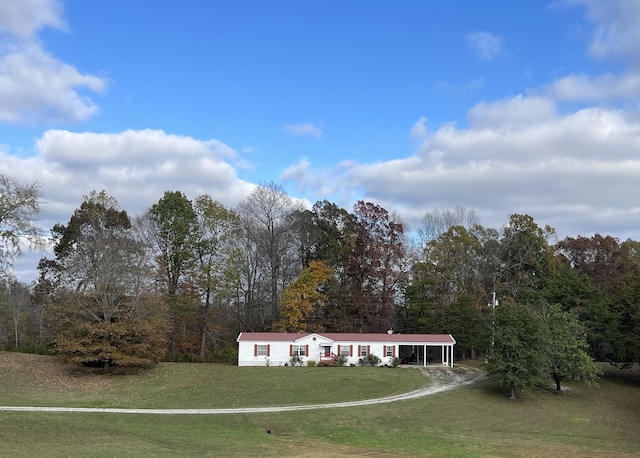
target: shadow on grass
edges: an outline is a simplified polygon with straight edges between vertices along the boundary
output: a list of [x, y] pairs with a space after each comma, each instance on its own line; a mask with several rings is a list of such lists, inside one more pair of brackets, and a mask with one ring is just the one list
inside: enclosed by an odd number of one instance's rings
[[116, 377], [123, 376], [131, 376], [147, 374], [157, 367], [156, 365], [122, 366], [111, 366], [107, 369], [101, 366], [96, 366], [77, 364], [72, 363], [60, 362], [61, 372], [73, 377], [97, 377], [112, 376]]
[[[511, 393], [509, 385], [502, 385], [495, 379], [489, 378], [474, 384], [473, 388], [489, 398], [496, 400], [503, 400], [512, 403], [525, 404], [529, 402], [538, 402], [541, 398], [557, 399], [569, 397], [575, 397], [580, 398], [583, 396], [588, 396], [588, 393], [581, 390], [577, 394], [573, 389], [573, 384], [578, 382], [567, 382], [563, 383], [561, 393], [557, 392], [554, 383], [550, 380], [547, 385], [539, 385], [526, 389], [516, 385], [515, 399], [510, 398]], [[587, 384], [581, 384], [583, 387], [588, 388], [598, 389], [597, 385], [591, 386]]]
[[[623, 386], [640, 388], [640, 363], [628, 368], [620, 368], [608, 363], [599, 363], [603, 373], [600, 381], [608, 381]], [[550, 380], [549, 385], [544, 385], [536, 386], [529, 390], [524, 390], [520, 387], [516, 386], [516, 401], [526, 399], [528, 393], [537, 393], [557, 397], [570, 396], [576, 393], [572, 393], [572, 385], [578, 384], [584, 387], [598, 389], [598, 382], [594, 385], [585, 384], [578, 380], [565, 380], [562, 384], [562, 391], [557, 394], [554, 383]], [[474, 388], [483, 393], [492, 397], [505, 399], [509, 400], [510, 392], [509, 386], [500, 384], [496, 379], [488, 378], [485, 380], [474, 384]], [[459, 363], [485, 371], [486, 367], [484, 363], [480, 358], [475, 360], [464, 360]]]
[[601, 368], [604, 373], [603, 378], [611, 382], [626, 386], [636, 387], [640, 387], [640, 365], [635, 365], [629, 368], [622, 369], [607, 363], [602, 363]]

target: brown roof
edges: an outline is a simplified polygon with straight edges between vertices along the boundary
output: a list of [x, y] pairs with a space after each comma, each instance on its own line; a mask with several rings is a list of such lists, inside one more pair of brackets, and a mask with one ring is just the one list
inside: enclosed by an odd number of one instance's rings
[[346, 342], [344, 341], [363, 342], [382, 342], [405, 343], [409, 344], [414, 343], [455, 343], [455, 339], [449, 334], [415, 334], [361, 333], [287, 333], [265, 332], [241, 332], [236, 341], [248, 341], [273, 342], [277, 341], [288, 342], [293, 342], [301, 338], [314, 334], [335, 341]]

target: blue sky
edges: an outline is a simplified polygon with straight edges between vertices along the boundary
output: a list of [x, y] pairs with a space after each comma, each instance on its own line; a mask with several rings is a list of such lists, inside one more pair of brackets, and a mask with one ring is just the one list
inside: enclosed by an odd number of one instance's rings
[[[640, 2], [633, 0], [513, 0], [299, 2], [289, 1], [146, 1], [23, 0], [0, 3], [0, 171], [27, 182], [40, 181], [44, 197], [42, 224], [47, 229], [57, 222], [66, 222], [85, 194], [104, 189], [132, 214], [142, 213], [168, 190], [181, 190], [193, 198], [204, 192], [232, 208], [258, 184], [273, 181], [309, 204], [325, 198], [350, 210], [357, 199], [372, 201], [399, 215], [415, 230], [426, 212], [459, 206], [475, 210], [484, 225], [500, 228], [512, 213], [530, 213], [540, 225], [556, 227], [560, 238], [598, 233], [640, 240], [640, 118], [637, 106], [640, 94]], [[24, 277], [35, 266], [21, 267]]]

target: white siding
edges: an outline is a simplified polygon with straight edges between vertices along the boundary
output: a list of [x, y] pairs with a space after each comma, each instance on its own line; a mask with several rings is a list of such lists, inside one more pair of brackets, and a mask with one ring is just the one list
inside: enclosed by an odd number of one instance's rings
[[[359, 347], [369, 346], [369, 353], [373, 354], [379, 357], [382, 365], [391, 363], [392, 357], [387, 357], [383, 352], [385, 346], [394, 345], [390, 343], [371, 343], [347, 341], [343, 342], [332, 342], [325, 339], [318, 338], [314, 342], [312, 336], [296, 341], [274, 341], [270, 342], [262, 341], [239, 341], [238, 366], [283, 366], [289, 363], [291, 358], [290, 353], [290, 345], [299, 345], [308, 346], [308, 355], [302, 358], [305, 365], [308, 360], [312, 360], [318, 363], [321, 361], [321, 353], [325, 345], [331, 345], [331, 353], [339, 356], [338, 347], [348, 347], [351, 345], [353, 349], [352, 356], [347, 359], [347, 365], [353, 364], [357, 365], [361, 357], [358, 351]], [[266, 345], [269, 344], [269, 356], [255, 356], [255, 345]], [[395, 354], [398, 355], [398, 346], [395, 344]]]
[[[352, 347], [352, 351], [346, 362], [347, 365], [357, 365], [362, 356], [361, 347], [368, 347], [367, 354], [372, 354], [380, 358], [380, 365], [391, 365], [392, 359], [400, 355], [400, 346], [414, 346], [422, 349], [422, 355], [426, 354], [427, 347], [440, 347], [442, 364], [453, 367], [453, 348], [456, 342], [451, 335], [433, 335], [434, 339], [430, 340], [431, 335], [410, 335], [395, 335], [383, 336], [373, 334], [370, 338], [376, 342], [366, 341], [366, 334], [358, 335], [357, 340], [331, 340], [345, 337], [345, 335], [331, 334], [323, 335], [314, 333], [305, 335], [298, 334], [248, 333], [238, 336], [239, 347], [238, 366], [282, 366], [290, 364], [291, 356], [290, 350], [292, 345], [302, 346], [309, 351], [302, 358], [304, 364], [311, 360], [318, 364], [324, 357], [324, 349], [328, 346], [330, 354], [339, 356], [342, 348]], [[269, 345], [268, 355], [257, 356], [255, 351], [256, 345]], [[385, 349], [389, 347], [393, 349], [389, 357]], [[427, 364], [423, 356], [423, 365]]]
[[[279, 366], [290, 360], [289, 351], [289, 342], [275, 342], [253, 341], [239, 341], [238, 360], [238, 366], [265, 366], [269, 365], [274, 366]], [[269, 356], [255, 356], [255, 345], [269, 345]]]

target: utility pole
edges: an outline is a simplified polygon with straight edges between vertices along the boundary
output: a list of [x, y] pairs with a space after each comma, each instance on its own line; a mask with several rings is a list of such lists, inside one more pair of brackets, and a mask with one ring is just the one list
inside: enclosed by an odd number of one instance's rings
[[495, 326], [495, 309], [499, 304], [496, 298], [496, 292], [492, 292], [492, 299], [488, 306], [493, 308], [492, 309], [492, 340], [491, 345], [493, 349], [494, 344]]

